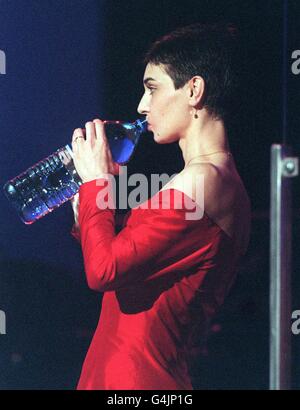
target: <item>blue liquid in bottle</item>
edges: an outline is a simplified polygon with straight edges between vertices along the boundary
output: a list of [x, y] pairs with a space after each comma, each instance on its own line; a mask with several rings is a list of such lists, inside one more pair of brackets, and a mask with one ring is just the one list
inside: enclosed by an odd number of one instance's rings
[[[48, 157], [28, 169], [24, 172], [8, 182], [4, 186], [4, 191], [7, 197], [25, 224], [30, 224], [57, 208], [65, 202], [69, 200], [77, 193], [82, 182], [74, 167], [73, 158], [73, 154], [70, 145], [64, 147], [59, 149]], [[122, 165], [126, 164], [133, 155], [141, 134], [147, 130], [147, 122], [138, 120], [133, 123], [123, 123], [116, 121], [105, 121], [104, 124], [107, 138], [114, 161]]]

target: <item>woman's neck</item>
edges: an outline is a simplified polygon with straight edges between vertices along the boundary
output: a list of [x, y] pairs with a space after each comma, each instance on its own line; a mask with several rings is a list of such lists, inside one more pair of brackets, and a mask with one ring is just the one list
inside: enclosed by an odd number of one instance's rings
[[185, 164], [189, 163], [194, 158], [198, 156], [204, 160], [206, 155], [210, 157], [212, 153], [219, 152], [214, 156], [219, 157], [223, 155], [219, 151], [227, 152], [231, 150], [228, 143], [226, 130], [223, 121], [213, 119], [209, 116], [204, 117], [206, 118], [201, 117], [198, 119], [193, 121], [185, 136], [179, 140], [179, 146], [181, 150]]

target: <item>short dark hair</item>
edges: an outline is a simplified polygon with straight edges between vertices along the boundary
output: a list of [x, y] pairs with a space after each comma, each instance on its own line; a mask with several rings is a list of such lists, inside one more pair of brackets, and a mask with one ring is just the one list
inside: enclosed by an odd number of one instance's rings
[[145, 64], [163, 65], [166, 72], [173, 81], [175, 89], [183, 87], [193, 76], [198, 75], [204, 79], [205, 85], [204, 106], [212, 116], [217, 119], [221, 119], [226, 123], [229, 116], [234, 114], [233, 108], [237, 100], [240, 88], [239, 67], [240, 60], [237, 28], [230, 24], [221, 23], [209, 24], [202, 24], [199, 23], [184, 27], [179, 28], [169, 34], [165, 35], [154, 43], [146, 54], [144, 60]]

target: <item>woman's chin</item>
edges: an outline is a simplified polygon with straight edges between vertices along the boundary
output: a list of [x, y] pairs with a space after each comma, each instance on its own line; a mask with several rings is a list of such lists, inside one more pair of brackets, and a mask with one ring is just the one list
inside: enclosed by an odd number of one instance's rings
[[159, 144], [163, 144], [167, 142], [158, 134], [154, 133], [154, 141]]
[[153, 131], [153, 135], [154, 141], [160, 144], [167, 143], [166, 139], [157, 132]]
[[178, 138], [166, 137], [161, 136], [159, 133], [155, 133], [155, 131], [153, 134], [154, 140], [156, 143], [161, 144], [169, 144], [174, 142], [178, 140]]

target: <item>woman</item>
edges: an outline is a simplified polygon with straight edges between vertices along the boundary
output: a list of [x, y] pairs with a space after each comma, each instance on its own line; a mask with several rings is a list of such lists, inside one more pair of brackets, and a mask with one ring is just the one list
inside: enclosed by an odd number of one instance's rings
[[[193, 389], [189, 372], [189, 358], [202, 340], [208, 323], [222, 303], [235, 278], [238, 262], [247, 249], [250, 227], [250, 208], [249, 199], [235, 165], [229, 146], [227, 128], [237, 92], [237, 77], [233, 58], [236, 42], [232, 29], [218, 25], [193, 25], [175, 31], [156, 42], [147, 54], [144, 81], [145, 92], [138, 106], [139, 113], [145, 115], [155, 140], [159, 144], [178, 142], [185, 162], [184, 169], [155, 195], [156, 207], [148, 200], [145, 207], [132, 209], [121, 231], [116, 235], [114, 210], [97, 206], [97, 195], [105, 189], [110, 189], [108, 174], [117, 175], [120, 167], [112, 160], [102, 121], [98, 119], [87, 123], [84, 130], [79, 128], [74, 131], [72, 143], [75, 166], [83, 182], [79, 194], [79, 207], [73, 202], [75, 212], [78, 216], [78, 237], [81, 242], [88, 285], [95, 290], [104, 292], [100, 320], [83, 366], [78, 389]], [[192, 206], [201, 211], [201, 218], [187, 218], [187, 210]], [[167, 195], [170, 202], [165, 207]]]

